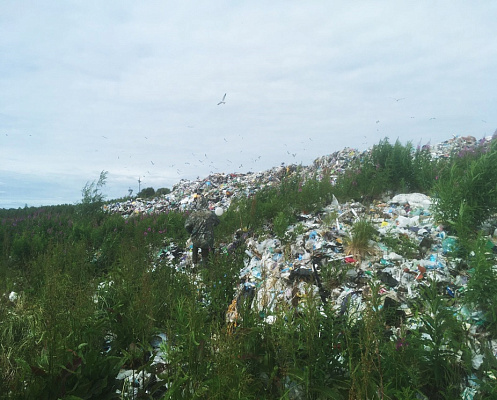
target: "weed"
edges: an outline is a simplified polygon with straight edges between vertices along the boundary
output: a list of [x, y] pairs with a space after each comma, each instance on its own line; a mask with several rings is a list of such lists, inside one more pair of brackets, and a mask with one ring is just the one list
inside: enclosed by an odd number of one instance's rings
[[347, 255], [352, 255], [360, 259], [372, 252], [372, 247], [370, 242], [376, 233], [376, 231], [374, 227], [370, 221], [363, 219], [361, 219], [355, 222], [351, 230], [352, 233], [350, 237], [345, 239], [345, 244], [344, 248]]
[[407, 235], [403, 234], [399, 234], [395, 235], [389, 232], [381, 238], [382, 242], [394, 252], [404, 257], [410, 259], [419, 257], [419, 245], [412, 239]]
[[[438, 180], [434, 188], [434, 194], [435, 200], [433, 210], [437, 220], [447, 225], [465, 242], [476, 235], [476, 230], [487, 218], [497, 211], [497, 177], [493, 172], [497, 165], [497, 141], [493, 140], [487, 149], [476, 158], [472, 154], [456, 155], [452, 160], [451, 168]], [[469, 249], [460, 248], [467, 253]]]

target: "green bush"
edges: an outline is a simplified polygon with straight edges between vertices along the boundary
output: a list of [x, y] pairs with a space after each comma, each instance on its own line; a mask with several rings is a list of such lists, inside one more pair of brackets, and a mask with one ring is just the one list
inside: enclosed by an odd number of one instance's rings
[[169, 194], [171, 191], [171, 189], [167, 188], [159, 188], [155, 193], [156, 196], [160, 196]]
[[460, 154], [455, 155], [452, 160], [451, 166], [437, 181], [434, 188], [434, 202], [433, 209], [435, 217], [438, 221], [446, 225], [465, 242], [469, 239], [476, 236], [477, 228], [487, 219], [497, 211], [497, 176], [495, 172], [497, 168], [497, 140], [493, 140], [488, 148], [476, 153]]
[[105, 197], [101, 191], [105, 185], [107, 177], [108, 172], [103, 170], [100, 174], [98, 181], [88, 182], [86, 184], [82, 190], [82, 200], [78, 207], [79, 214], [84, 218], [94, 217], [103, 213], [102, 208], [103, 202]]
[[495, 290], [497, 283], [497, 272], [494, 267], [494, 263], [493, 258], [489, 257], [488, 250], [486, 246], [487, 240], [480, 235], [471, 247], [474, 255], [470, 257], [469, 262], [472, 272], [463, 297], [463, 302], [469, 306], [483, 312], [485, 323], [490, 331], [497, 334], [497, 310], [495, 306], [497, 303], [497, 294]]
[[137, 195], [137, 197], [142, 198], [150, 198], [154, 197], [156, 193], [153, 187], [149, 187], [141, 190]]
[[361, 157], [355, 158], [348, 169], [338, 177], [336, 184], [336, 195], [344, 199], [352, 199], [368, 201], [379, 198], [386, 192], [418, 192], [429, 193], [434, 179], [442, 161], [433, 160], [428, 146], [419, 147], [415, 150], [410, 142], [403, 146], [398, 140], [392, 146], [386, 137], [372, 148], [370, 152], [363, 153]]

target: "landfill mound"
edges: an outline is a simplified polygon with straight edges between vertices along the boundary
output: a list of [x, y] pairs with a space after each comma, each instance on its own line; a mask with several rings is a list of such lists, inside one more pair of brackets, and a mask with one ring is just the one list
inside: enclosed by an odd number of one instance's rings
[[[307, 166], [287, 165], [283, 164], [265, 171], [241, 173], [214, 173], [206, 177], [193, 180], [183, 179], [173, 186], [172, 190], [169, 194], [149, 199], [136, 198], [118, 202], [106, 204], [104, 207], [106, 211], [120, 214], [125, 217], [144, 213], [149, 214], [170, 211], [187, 211], [193, 208], [195, 194], [201, 191], [203, 196], [207, 198], [211, 210], [221, 206], [225, 211], [229, 206], [233, 198], [240, 196], [249, 196], [268, 186], [276, 186], [280, 184], [282, 179], [298, 172], [302, 177], [321, 177], [326, 173], [334, 183], [340, 174], [344, 173], [355, 160], [363, 158], [371, 149], [363, 151], [347, 147], [339, 151], [315, 159], [312, 165]], [[455, 137], [433, 146], [426, 145], [422, 148], [428, 148], [433, 158], [448, 158], [451, 154], [466, 152], [483, 141], [490, 142], [491, 136], [478, 141], [474, 136]]]
[[[371, 283], [378, 286], [382, 307], [391, 311], [391, 336], [401, 341], [399, 321], [408, 329], [416, 330], [420, 319], [413, 315], [412, 302], [419, 297], [422, 288], [434, 282], [445, 297], [456, 298], [465, 288], [470, 277], [451, 254], [457, 245], [457, 239], [435, 223], [430, 210], [432, 198], [420, 193], [407, 193], [389, 197], [366, 206], [358, 202], [340, 203], [336, 198], [317, 214], [300, 214], [297, 223], [288, 227], [284, 239], [270, 233], [264, 237], [253, 236], [250, 232], [237, 231], [228, 247], [243, 243], [246, 247], [244, 263], [239, 272], [239, 283], [232, 304], [226, 304], [226, 321], [230, 330], [242, 322], [237, 306], [241, 299], [250, 301], [252, 308], [258, 310], [266, 323], [273, 324], [282, 309], [290, 307], [305, 313], [306, 303], [301, 300], [309, 296], [314, 296], [333, 306], [337, 314], [346, 315], [351, 321], [360, 319], [365, 302], [371, 298]], [[311, 166], [282, 165], [260, 173], [213, 174], [203, 179], [180, 181], [169, 194], [150, 200], [136, 199], [105, 205], [107, 211], [120, 214], [127, 218], [143, 213], [160, 213], [168, 210], [185, 211], [192, 209], [195, 194], [200, 191], [208, 200], [211, 211], [221, 206], [225, 211], [236, 196], [248, 196], [265, 187], [280, 184], [283, 178], [297, 171], [305, 176], [318, 177], [328, 172], [334, 180], [358, 157], [364, 156], [364, 152], [348, 148], [319, 158]], [[453, 310], [472, 336], [473, 356], [473, 369], [478, 370], [483, 362], [484, 346], [489, 346], [497, 357], [497, 340], [486, 341], [481, 329], [483, 315], [463, 306]], [[448, 157], [451, 153], [464, 151], [478, 142], [474, 137], [455, 137], [430, 148], [433, 157]], [[190, 273], [192, 264], [191, 249], [173, 251], [167, 248], [159, 255], [179, 271]], [[354, 248], [352, 238], [353, 225], [362, 220], [370, 221], [375, 230], [374, 238], [362, 249]], [[333, 281], [323, 279], [323, 269], [332, 266], [342, 279]], [[496, 253], [496, 232], [490, 231], [488, 237], [488, 250], [491, 255]], [[476, 392], [475, 386], [467, 385], [464, 398], [472, 398]], [[403, 243], [404, 247], [393, 249], [392, 240]], [[124, 370], [120, 375], [121, 379], [127, 376]], [[158, 354], [156, 363], [163, 362]]]

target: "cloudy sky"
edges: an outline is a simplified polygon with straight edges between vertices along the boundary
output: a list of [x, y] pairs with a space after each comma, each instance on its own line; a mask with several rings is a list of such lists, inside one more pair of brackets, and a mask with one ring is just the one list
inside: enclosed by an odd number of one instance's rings
[[[76, 203], [81, 200], [81, 190], [87, 182], [97, 180], [101, 171], [109, 171], [104, 193], [109, 199], [126, 196], [130, 187], [137, 194], [139, 177], [141, 187], [171, 187], [181, 179], [205, 178], [212, 172], [257, 172], [285, 163], [310, 164], [315, 158], [348, 147], [364, 149], [386, 137], [404, 142], [436, 144], [455, 135], [491, 136], [497, 127], [497, 30], [495, 1], [291, 1], [116, 1], [16, 1], [0, 2], [0, 208]], [[219, 104], [226, 92], [225, 103]]]

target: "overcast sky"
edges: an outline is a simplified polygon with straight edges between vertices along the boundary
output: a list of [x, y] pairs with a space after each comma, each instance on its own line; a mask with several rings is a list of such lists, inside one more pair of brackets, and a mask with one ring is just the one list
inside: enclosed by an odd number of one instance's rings
[[[109, 171], [104, 193], [109, 199], [126, 196], [130, 187], [137, 194], [139, 177], [141, 187], [171, 187], [181, 179], [205, 178], [212, 172], [255, 172], [290, 163], [309, 165], [315, 158], [348, 147], [365, 149], [385, 138], [416, 144], [437, 143], [456, 135], [491, 136], [497, 127], [497, 1], [478, 1], [235, 1], [44, 1], [0, 1], [0, 208], [76, 203], [81, 200], [81, 190], [87, 182], [97, 180], [101, 171]], [[226, 92], [225, 103], [219, 104]]]

